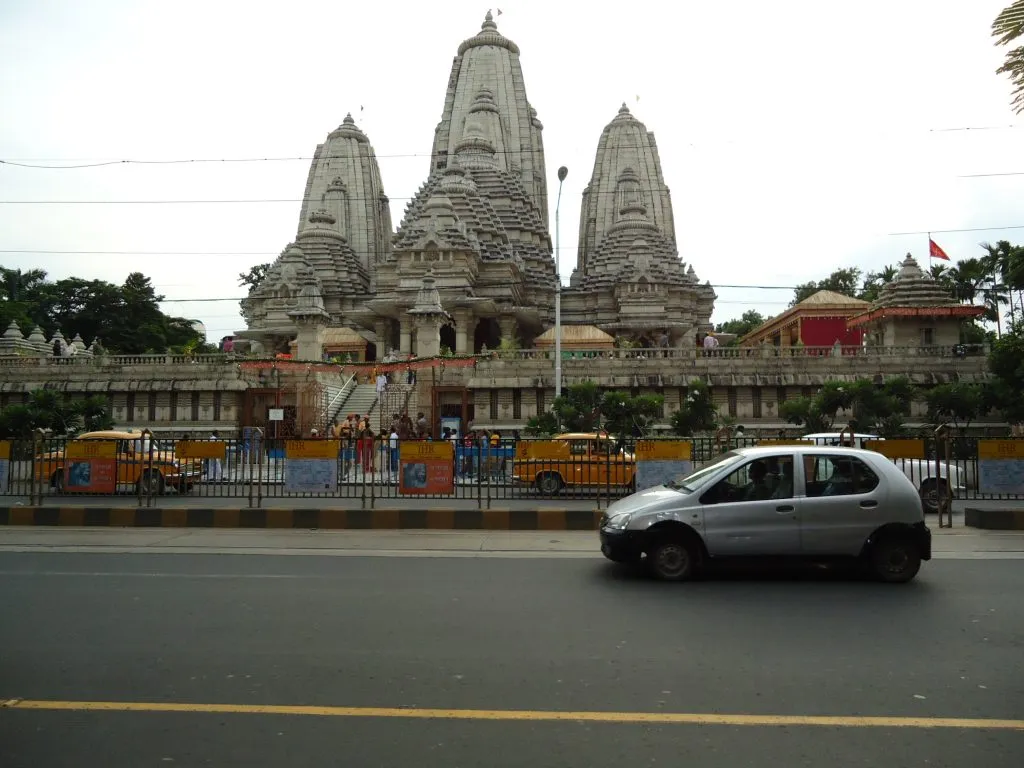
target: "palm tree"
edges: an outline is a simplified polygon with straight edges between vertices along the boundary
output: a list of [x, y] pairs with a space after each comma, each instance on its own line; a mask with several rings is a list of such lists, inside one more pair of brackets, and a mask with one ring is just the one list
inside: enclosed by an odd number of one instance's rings
[[24, 272], [19, 269], [11, 269], [0, 267], [0, 290], [4, 299], [14, 302], [24, 299], [26, 294], [43, 282], [48, 275], [44, 270], [34, 269]]
[[[1007, 45], [1013, 41], [1024, 36], [1024, 0], [1015, 0], [997, 16], [992, 25], [992, 36], [998, 38], [995, 45], [1000, 46]], [[1024, 112], [1024, 46], [1020, 46], [1007, 52], [1003, 65], [997, 70], [997, 74], [1008, 74], [1013, 88], [1012, 93], [1011, 108], [1019, 114]]]
[[[1009, 298], [1011, 323], [1015, 323], [1018, 308], [1024, 314], [1024, 247], [1011, 245], [1008, 241], [1002, 240], [993, 245], [988, 243], [979, 244], [987, 253], [982, 258], [989, 263], [993, 277], [993, 281], [997, 283], [1000, 289], [1006, 291]], [[1013, 299], [1013, 292], [1017, 292], [1017, 301]]]

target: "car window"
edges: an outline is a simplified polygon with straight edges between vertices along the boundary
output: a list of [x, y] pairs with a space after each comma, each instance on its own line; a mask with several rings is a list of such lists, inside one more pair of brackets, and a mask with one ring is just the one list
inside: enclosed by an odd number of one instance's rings
[[723, 469], [726, 465], [738, 463], [742, 458], [734, 452], [726, 452], [705, 465], [675, 479], [666, 484], [667, 487], [691, 493], [705, 483], [709, 476], [716, 474]]
[[877, 488], [879, 481], [877, 474], [864, 462], [857, 457], [822, 454], [805, 455], [806, 496], [810, 497], [856, 495], [869, 493]]
[[570, 453], [574, 456], [586, 456], [588, 453], [589, 441], [585, 440], [574, 440], [570, 442]]
[[791, 454], [762, 457], [746, 462], [712, 487], [701, 499], [702, 503], [711, 504], [738, 502], [752, 502], [776, 499], [788, 499], [793, 497], [794, 458]]

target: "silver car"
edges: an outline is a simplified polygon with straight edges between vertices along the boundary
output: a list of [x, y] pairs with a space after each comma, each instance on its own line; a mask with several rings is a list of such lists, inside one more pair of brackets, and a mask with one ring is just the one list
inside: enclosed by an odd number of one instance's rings
[[810, 445], [753, 447], [730, 451], [678, 480], [631, 495], [610, 505], [599, 526], [603, 555], [616, 562], [639, 562], [644, 556], [654, 575], [665, 580], [684, 580], [695, 574], [705, 562], [720, 558], [743, 557], [793, 557], [813, 559], [859, 558], [880, 580], [905, 583], [915, 577], [923, 560], [931, 559], [931, 534], [925, 523], [921, 499], [916, 488], [898, 467], [879, 453], [860, 449]]

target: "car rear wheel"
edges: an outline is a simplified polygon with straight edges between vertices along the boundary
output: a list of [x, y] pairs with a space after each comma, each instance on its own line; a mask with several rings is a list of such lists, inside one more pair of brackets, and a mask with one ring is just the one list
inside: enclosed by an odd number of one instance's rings
[[923, 482], [919, 490], [921, 499], [926, 512], [935, 513], [938, 511], [940, 502], [945, 503], [949, 496], [949, 485], [945, 479], [930, 479]]
[[872, 548], [869, 554], [869, 563], [872, 571], [876, 577], [882, 581], [890, 583], [905, 583], [911, 581], [918, 573], [922, 563], [920, 549], [912, 540], [895, 536], [889, 536], [878, 541]]
[[680, 537], [672, 536], [667, 536], [660, 539], [648, 550], [647, 561], [651, 571], [658, 579], [666, 581], [683, 581], [689, 579], [693, 574], [696, 568], [697, 553], [694, 546]]
[[547, 472], [538, 477], [536, 481], [537, 490], [541, 493], [548, 495], [553, 495], [558, 493], [562, 488], [564, 484], [561, 478], [557, 473], [551, 472]]
[[138, 491], [145, 495], [162, 495], [164, 491], [164, 481], [162, 475], [157, 471], [145, 471], [138, 481]]

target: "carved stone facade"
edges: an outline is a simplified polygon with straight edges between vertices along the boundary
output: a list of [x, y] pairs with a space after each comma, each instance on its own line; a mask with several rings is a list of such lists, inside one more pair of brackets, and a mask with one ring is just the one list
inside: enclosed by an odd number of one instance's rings
[[710, 320], [716, 295], [709, 283], [700, 284], [692, 264], [688, 268], [678, 256], [670, 192], [664, 180], [655, 136], [622, 105], [617, 116], [606, 126], [600, 138], [591, 179], [582, 196], [577, 264], [572, 276], [569, 289], [563, 292], [563, 319], [568, 324], [591, 324], [609, 333], [649, 346], [664, 332], [673, 346], [692, 346], [697, 334], [711, 329]]
[[864, 329], [867, 344], [873, 346], [901, 346], [918, 344], [925, 347], [938, 346], [952, 347], [960, 343], [962, 321], [982, 316], [984, 308], [976, 305], [960, 303], [951, 297], [934, 278], [922, 271], [914, 258], [908, 252], [895, 279], [883, 287], [877, 301], [873, 303], [868, 311], [859, 314], [849, 320], [849, 326]]

